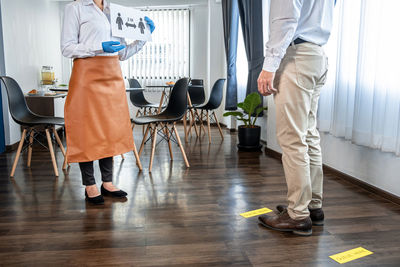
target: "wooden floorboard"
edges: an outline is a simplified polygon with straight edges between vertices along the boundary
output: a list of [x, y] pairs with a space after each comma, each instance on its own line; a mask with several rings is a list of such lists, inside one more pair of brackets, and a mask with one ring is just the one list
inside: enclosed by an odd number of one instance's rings
[[[400, 266], [400, 206], [370, 192], [342, 180], [329, 173], [325, 175], [325, 193], [324, 210], [326, 214], [326, 226], [313, 228], [313, 235], [309, 237], [300, 237], [285, 233], [270, 231], [258, 225], [256, 217], [245, 219], [238, 215], [243, 212], [264, 207], [273, 209], [275, 205], [285, 203], [286, 187], [283, 170], [280, 161], [268, 156], [263, 152], [236, 152], [236, 134], [224, 129], [225, 139], [221, 141], [217, 128], [213, 126], [212, 135], [213, 144], [209, 145], [207, 135], [200, 140], [193, 137], [185, 145], [191, 167], [186, 169], [178, 147], [173, 145], [174, 161], [170, 162], [167, 143], [161, 143], [157, 148], [152, 174], [148, 173], [150, 145], [146, 145], [142, 158], [143, 172], [138, 171], [132, 154], [126, 154], [123, 161], [119, 155], [114, 160], [114, 182], [129, 193], [128, 200], [124, 202], [108, 199], [103, 207], [94, 207], [86, 204], [78, 166], [73, 163], [68, 173], [61, 172], [62, 156], [58, 148], [56, 155], [60, 171], [60, 177], [54, 177], [49, 153], [38, 147], [34, 148], [31, 169], [26, 168], [26, 152], [20, 161], [14, 179], [9, 178], [14, 153], [0, 154], [0, 266], [20, 265], [24, 266], [196, 266], [339, 266], [328, 256], [361, 246], [373, 252], [370, 256], [351, 262], [349, 266]], [[141, 128], [135, 131], [136, 144], [141, 142]], [[96, 179], [100, 185], [100, 173], [96, 166]]]

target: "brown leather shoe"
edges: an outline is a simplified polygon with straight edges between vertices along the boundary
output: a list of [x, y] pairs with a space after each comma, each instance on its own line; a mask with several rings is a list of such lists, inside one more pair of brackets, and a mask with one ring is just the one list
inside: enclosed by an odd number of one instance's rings
[[[312, 224], [316, 226], [323, 226], [324, 224], [324, 213], [321, 207], [316, 209], [309, 209], [310, 213], [310, 217], [312, 221]], [[287, 209], [287, 205], [278, 205], [276, 208], [279, 213], [280, 211], [280, 213]]]
[[286, 232], [291, 232], [298, 235], [305, 236], [310, 236], [312, 233], [312, 223], [310, 217], [302, 220], [293, 220], [289, 215], [286, 210], [278, 214], [270, 215], [263, 215], [258, 218], [261, 225], [274, 230]]

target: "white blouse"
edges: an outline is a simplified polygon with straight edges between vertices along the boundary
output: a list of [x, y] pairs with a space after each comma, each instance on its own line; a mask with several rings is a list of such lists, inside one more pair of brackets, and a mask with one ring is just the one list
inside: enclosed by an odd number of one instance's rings
[[[125, 60], [129, 58], [140, 51], [146, 42], [142, 41], [136, 41], [128, 45], [126, 43], [125, 39], [121, 38], [113, 37], [111, 32], [110, 15], [110, 9], [108, 1], [104, 0], [104, 12], [95, 4], [93, 0], [79, 0], [69, 4], [65, 7], [64, 18], [61, 40], [61, 48], [63, 56], [70, 58], [81, 58], [99, 56], [108, 56], [119, 55], [119, 60]], [[105, 53], [102, 47], [102, 43], [107, 41], [117, 41], [126, 46], [126, 48], [116, 53]]]

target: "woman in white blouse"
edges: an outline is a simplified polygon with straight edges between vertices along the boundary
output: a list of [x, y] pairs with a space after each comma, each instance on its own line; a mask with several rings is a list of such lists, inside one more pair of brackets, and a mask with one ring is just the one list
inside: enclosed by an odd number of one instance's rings
[[[113, 156], [122, 154], [134, 150], [134, 143], [131, 129], [129, 112], [124, 83], [120, 67], [119, 60], [125, 60], [140, 51], [145, 44], [142, 40], [127, 44], [123, 38], [112, 37], [111, 30], [109, 2], [105, 0], [80, 0], [69, 4], [65, 7], [64, 20], [61, 42], [61, 48], [63, 56], [75, 59], [69, 86], [69, 90], [65, 106], [65, 121], [67, 141], [67, 162], [78, 162], [81, 170], [83, 183], [86, 187], [85, 191], [86, 201], [95, 204], [104, 204], [103, 195], [122, 198], [128, 194], [112, 184], [113, 172]], [[93, 164], [94, 160], [99, 160], [103, 183], [101, 187], [101, 195], [95, 183]], [[147, 25], [153, 33], [154, 27], [153, 21], [146, 16]]]

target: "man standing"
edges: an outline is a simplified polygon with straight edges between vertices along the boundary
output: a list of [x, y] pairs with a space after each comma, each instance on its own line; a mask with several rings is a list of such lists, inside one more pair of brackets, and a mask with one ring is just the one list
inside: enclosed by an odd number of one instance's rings
[[281, 205], [277, 207], [278, 214], [260, 216], [259, 220], [262, 225], [275, 230], [291, 232], [300, 235], [308, 236], [312, 234], [312, 225], [322, 225], [324, 218], [322, 207], [323, 174], [319, 132], [316, 128], [318, 101], [321, 88], [325, 83], [327, 72], [327, 58], [321, 46], [327, 43], [331, 30], [335, 0], [271, 0], [270, 13], [270, 33], [269, 40], [266, 45], [266, 55], [264, 65], [258, 80], [258, 88], [260, 93], [265, 96], [273, 94], [276, 106], [276, 118], [277, 138], [283, 152], [282, 160], [288, 189], [287, 201], [289, 206]]

